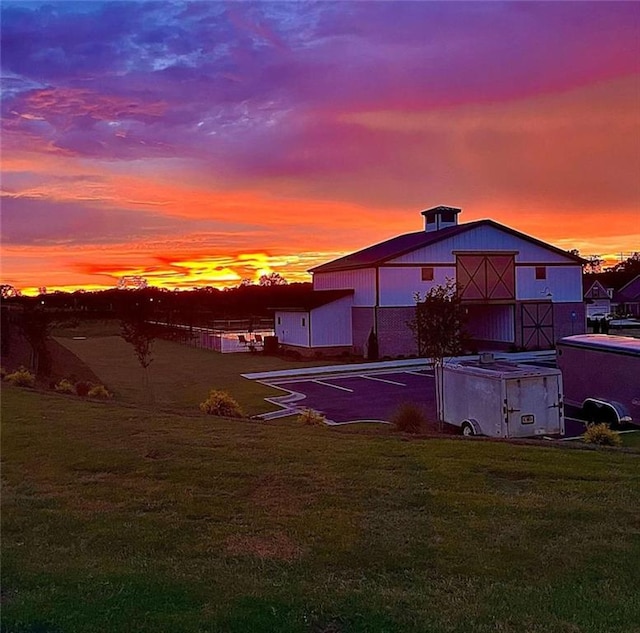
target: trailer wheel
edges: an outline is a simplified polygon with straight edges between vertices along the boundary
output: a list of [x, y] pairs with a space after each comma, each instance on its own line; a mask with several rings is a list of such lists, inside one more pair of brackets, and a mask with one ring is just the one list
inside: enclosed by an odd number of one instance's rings
[[611, 406], [603, 405], [599, 405], [594, 402], [586, 402], [583, 408], [583, 413], [586, 420], [590, 423], [607, 423], [612, 428], [617, 428], [619, 425], [617, 416], [614, 410]]
[[475, 429], [473, 427], [469, 422], [464, 422], [461, 426], [461, 431], [463, 436], [467, 436], [467, 437], [476, 435]]

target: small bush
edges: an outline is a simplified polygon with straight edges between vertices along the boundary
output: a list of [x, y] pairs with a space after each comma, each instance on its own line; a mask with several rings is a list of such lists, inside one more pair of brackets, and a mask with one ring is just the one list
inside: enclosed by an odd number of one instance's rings
[[8, 372], [7, 371], [4, 367], [0, 367], [0, 380], [5, 380], [6, 376]]
[[80, 382], [76, 382], [75, 387], [76, 394], [81, 397], [86, 397], [91, 389], [91, 384], [87, 382], [83, 381], [78, 381]]
[[240, 406], [231, 395], [226, 392], [217, 390], [211, 390], [208, 398], [200, 404], [200, 409], [205, 413], [218, 416], [240, 418], [245, 416]]
[[297, 421], [305, 425], [314, 426], [323, 426], [326, 424], [326, 420], [325, 416], [318, 412], [308, 408], [306, 408], [300, 412]]
[[69, 380], [65, 379], [61, 379], [54, 387], [55, 391], [60, 393], [71, 394], [75, 394], [76, 392], [75, 387]]
[[92, 398], [103, 399], [107, 399], [111, 397], [111, 395], [106, 388], [102, 385], [96, 385], [91, 388], [88, 393], [88, 397]]
[[29, 387], [33, 387], [35, 384], [35, 375], [25, 368], [21, 366], [19, 369], [13, 372], [6, 375], [7, 382], [16, 386]]
[[591, 424], [588, 424], [583, 437], [584, 442], [587, 443], [608, 446], [620, 446], [622, 443], [620, 436], [605, 423], [595, 423]]
[[418, 433], [423, 425], [426, 423], [426, 418], [421, 408], [411, 403], [405, 403], [399, 407], [392, 417], [391, 421], [396, 427], [400, 431], [408, 433]]

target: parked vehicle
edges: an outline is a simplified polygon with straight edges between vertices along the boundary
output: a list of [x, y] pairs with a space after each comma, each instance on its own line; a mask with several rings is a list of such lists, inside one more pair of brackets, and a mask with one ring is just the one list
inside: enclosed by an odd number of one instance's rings
[[464, 435], [483, 435], [506, 438], [531, 437], [545, 435], [564, 435], [564, 420], [561, 372], [557, 369], [515, 364], [504, 361], [495, 361], [491, 355], [482, 355], [480, 359], [450, 363], [436, 369], [436, 400], [440, 419], [450, 424], [460, 427]]
[[589, 421], [606, 422], [614, 426], [629, 424], [640, 424], [640, 339], [630, 337], [599, 334], [586, 334], [566, 337], [560, 340], [557, 345], [557, 363], [563, 374], [563, 378], [566, 403], [581, 408], [585, 418]]

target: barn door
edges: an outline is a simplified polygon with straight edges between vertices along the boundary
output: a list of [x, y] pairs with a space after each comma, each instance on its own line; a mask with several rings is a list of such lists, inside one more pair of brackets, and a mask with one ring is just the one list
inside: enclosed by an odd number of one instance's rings
[[543, 303], [526, 303], [521, 304], [521, 311], [522, 345], [527, 348], [532, 348], [547, 349], [553, 347], [554, 341], [553, 306], [551, 302]]
[[465, 255], [459, 254], [456, 259], [456, 279], [462, 290], [462, 300], [515, 300], [515, 270], [514, 255], [489, 254]]

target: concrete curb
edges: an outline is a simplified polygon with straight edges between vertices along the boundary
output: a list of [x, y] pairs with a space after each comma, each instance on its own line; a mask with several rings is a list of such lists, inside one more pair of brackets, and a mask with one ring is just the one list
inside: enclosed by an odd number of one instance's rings
[[[241, 374], [245, 379], [262, 381], [289, 378], [298, 378], [306, 376], [315, 376], [331, 374], [369, 373], [389, 369], [402, 369], [415, 368], [430, 369], [433, 365], [431, 359], [422, 358], [408, 359], [374, 362], [338, 365], [333, 365], [310, 367], [305, 368]], [[501, 360], [509, 360], [517, 362], [523, 362], [527, 360], [555, 359], [555, 351], [549, 350], [536, 352], [500, 353], [495, 353], [495, 358]], [[477, 359], [478, 355], [454, 357], [450, 360], [454, 361]]]

